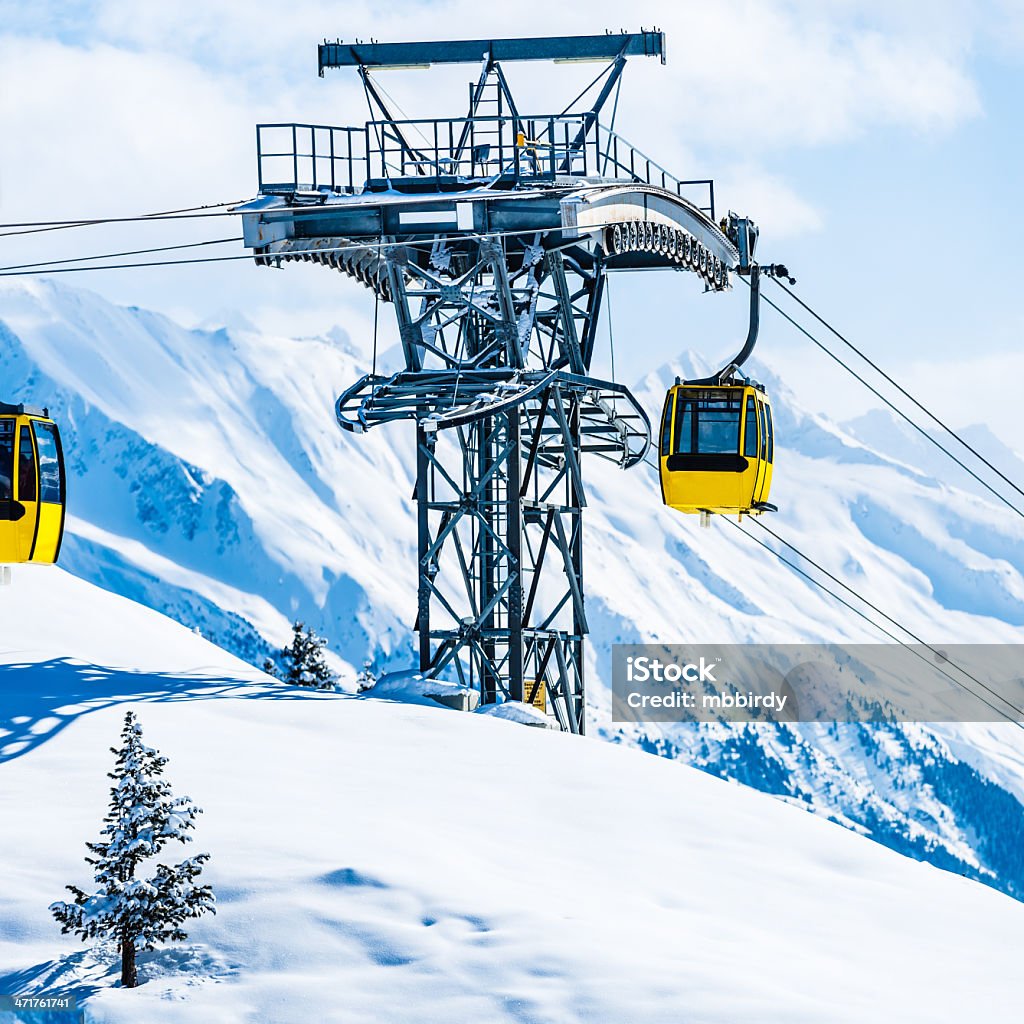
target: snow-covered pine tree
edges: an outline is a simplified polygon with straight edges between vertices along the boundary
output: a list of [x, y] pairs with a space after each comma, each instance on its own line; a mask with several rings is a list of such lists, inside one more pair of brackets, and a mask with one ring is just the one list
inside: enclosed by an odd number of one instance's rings
[[326, 640], [316, 634], [314, 630], [305, 627], [304, 623], [297, 621], [293, 625], [293, 639], [291, 645], [281, 651], [280, 660], [284, 670], [283, 680], [290, 684], [314, 687], [320, 689], [333, 689], [337, 680], [323, 658], [323, 650], [326, 645]]
[[110, 748], [117, 757], [115, 770], [108, 774], [114, 783], [101, 841], [86, 844], [93, 856], [84, 858], [93, 866], [98, 890], [90, 895], [73, 884], [66, 887], [75, 897], [74, 903], [56, 902], [49, 907], [65, 933], [75, 932], [83, 939], [114, 939], [118, 944], [122, 965], [121, 985], [134, 988], [138, 983], [135, 959], [138, 951], [155, 949], [155, 943], [186, 940], [182, 922], [213, 910], [215, 898], [211, 886], [195, 884], [210, 854], [199, 854], [171, 867], [159, 863], [152, 878], [136, 878], [137, 868], [172, 841], [190, 842], [195, 817], [202, 811], [187, 797], [174, 797], [169, 782], [160, 778], [168, 759], [142, 743], [142, 728], [133, 712], [125, 714], [121, 749]]
[[356, 675], [357, 692], [362, 693], [372, 688], [378, 680], [378, 676], [373, 670], [373, 664], [370, 660], [366, 660], [362, 668]]

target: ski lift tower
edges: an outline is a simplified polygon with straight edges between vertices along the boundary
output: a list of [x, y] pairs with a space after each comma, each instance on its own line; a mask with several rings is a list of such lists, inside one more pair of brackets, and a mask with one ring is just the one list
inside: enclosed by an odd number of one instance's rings
[[[650, 445], [650, 420], [626, 387], [590, 375], [607, 269], [673, 268], [690, 271], [707, 290], [727, 289], [733, 272], [750, 273], [755, 227], [733, 214], [717, 223], [711, 180], [679, 180], [600, 122], [630, 57], [666, 58], [663, 32], [631, 34], [409, 43], [325, 43], [319, 47], [319, 70], [351, 67], [360, 76], [371, 119], [347, 128], [284, 123], [258, 125], [259, 197], [241, 207], [245, 241], [262, 267], [303, 260], [350, 274], [392, 307], [405, 366], [394, 375], [366, 374], [337, 399], [337, 420], [344, 430], [359, 432], [405, 419], [415, 427], [419, 668], [427, 677], [445, 676], [478, 690], [482, 702], [525, 701], [548, 708], [563, 730], [583, 734], [585, 719], [584, 642], [588, 631], [583, 570], [584, 455], [594, 454], [628, 469], [643, 459]], [[376, 69], [479, 63], [465, 116], [416, 121], [396, 118], [374, 76]], [[589, 88], [590, 105], [542, 115], [520, 111], [503, 68], [517, 61], [601, 61], [607, 64]]]

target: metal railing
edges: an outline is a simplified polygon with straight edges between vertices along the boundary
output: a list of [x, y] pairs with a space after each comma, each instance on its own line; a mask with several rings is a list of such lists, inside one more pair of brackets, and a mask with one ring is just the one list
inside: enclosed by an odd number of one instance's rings
[[353, 193], [362, 189], [367, 177], [366, 128], [321, 126], [306, 124], [272, 123], [257, 125], [257, 148], [260, 194], [286, 194], [302, 191], [328, 190], [338, 194]]
[[611, 177], [623, 176], [635, 181], [640, 181], [662, 188], [690, 201], [695, 202], [688, 193], [702, 186], [707, 189], [707, 198], [704, 204], [694, 202], [699, 208], [715, 220], [714, 184], [713, 179], [678, 179], [659, 164], [637, 149], [616, 133], [598, 124], [596, 134], [597, 147], [601, 155], [601, 177], [609, 176], [607, 170], [612, 169]]
[[367, 124], [371, 178], [430, 176], [473, 178], [552, 179], [559, 175], [584, 176], [597, 173], [595, 140], [586, 138], [584, 117], [578, 115], [517, 117], [509, 114], [467, 118], [412, 120], [393, 122], [374, 121]]
[[286, 194], [301, 191], [325, 191], [338, 194], [359, 192], [371, 182], [387, 183], [395, 179], [436, 178], [477, 180], [550, 181], [563, 177], [602, 178], [644, 183], [670, 191], [715, 218], [714, 184], [712, 179], [679, 179], [617, 134], [581, 115], [544, 115], [525, 117], [500, 114], [467, 118], [368, 122], [361, 127], [340, 127], [278, 123], [257, 125], [257, 147], [260, 194]]

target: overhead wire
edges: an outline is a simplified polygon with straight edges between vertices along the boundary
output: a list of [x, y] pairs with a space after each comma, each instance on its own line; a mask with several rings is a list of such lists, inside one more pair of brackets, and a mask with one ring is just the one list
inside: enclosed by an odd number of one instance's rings
[[[772, 536], [781, 544], [866, 605], [902, 631], [916, 643], [926, 648], [937, 657], [946, 658], [945, 654], [933, 646], [869, 600], [769, 527], [759, 519], [753, 519], [754, 524]], [[957, 664], [956, 669], [993, 696], [1007, 704], [1018, 714], [1024, 716], [1024, 709], [1018, 707], [994, 690], [981, 680]]]
[[1002, 472], [956, 431], [944, 422], [865, 353], [848, 339], [781, 281], [772, 276], [771, 280], [840, 341], [855, 353], [909, 401], [949, 435], [953, 438], [1019, 494], [1024, 498], [1024, 490]]
[[613, 60], [603, 68], [593, 80], [571, 100], [563, 108], [538, 134], [538, 141], [544, 138], [553, 128], [553, 121], [565, 116], [575, 104], [587, 94], [606, 75], [610, 72], [615, 65], [615, 61]]
[[815, 336], [762, 292], [761, 299], [770, 306], [841, 367], [857, 379], [866, 388], [930, 443], [936, 447], [959, 466], [984, 488], [1017, 515], [1024, 520], [1024, 512], [990, 484], [902, 410]]
[[[222, 217], [239, 217], [260, 211], [243, 211], [238, 209], [222, 210], [215, 209], [211, 206], [209, 210], [205, 208], [195, 208], [203, 212], [175, 212], [103, 217], [76, 220], [11, 222], [0, 225], [0, 238], [11, 237], [34, 233], [34, 231], [4, 231], [5, 228], [40, 225], [45, 226], [42, 230], [56, 230], [89, 226], [167, 221], [202, 219]], [[288, 216], [293, 219], [322, 216], [325, 209], [320, 201], [308, 205], [288, 208]], [[215, 206], [228, 205], [239, 206], [251, 200], [240, 200], [233, 204], [214, 204]], [[321, 193], [318, 198], [322, 200], [325, 196]]]
[[[1024, 723], [971, 689], [968, 685], [932, 663], [912, 645], [873, 619], [842, 596], [766, 543], [750, 533], [740, 525], [723, 516], [725, 522], [768, 552], [794, 572], [825, 593], [869, 624], [873, 628], [904, 648], [996, 713], [1023, 730]], [[1024, 717], [1024, 711], [953, 661], [945, 654], [919, 638], [914, 633], [893, 617], [886, 613], [779, 535], [758, 523], [780, 542], [806, 562], [813, 566], [864, 604], [876, 612], [917, 643], [935, 654], [1011, 709], [1014, 714]], [[656, 470], [656, 466], [646, 456], [643, 461]]]
[[[820, 581], [816, 579], [769, 545], [751, 534], [740, 525], [726, 518], [728, 524], [766, 550], [794, 571], [866, 621], [877, 630], [890, 638], [1000, 716], [1024, 731], [1024, 722], [994, 704], [940, 667], [934, 665], [912, 645], [894, 634]], [[911, 631], [812, 560], [793, 545], [785, 541], [772, 531], [768, 531], [802, 559], [813, 565], [869, 607], [873, 609], [907, 635], [915, 638], [916, 642], [925, 647], [1012, 709], [1015, 715], [1024, 716], [1024, 711], [956, 663], [932, 646], [916, 638]]]
[[[853, 369], [770, 299], [762, 294], [762, 298], [774, 309], [912, 426], [921, 433], [1013, 511], [1024, 518], [1022, 512], [878, 391]], [[944, 657], [942, 653], [922, 639], [915, 633], [766, 525], [757, 520], [756, 525], [768, 533], [784, 546], [913, 640], [937, 656]], [[912, 647], [871, 618], [767, 544], [752, 535], [739, 524], [726, 519], [728, 523], [768, 551], [794, 571], [827, 593], [885, 635], [906, 647], [927, 663], [927, 659]], [[955, 437], [960, 438], [872, 361], [833, 330], [836, 335], [934, 420]], [[1016, 715], [1024, 715], [1024, 711], [964, 668], [950, 661], [953, 666], [967, 678], [1013, 710]], [[1024, 728], [1024, 723], [1010, 716], [962, 683], [943, 673], [993, 710]], [[796, 300], [826, 326], [830, 326], [803, 302]], [[994, 469], [983, 457], [978, 455], [982, 462]]]
[[[22, 277], [97, 271], [160, 267], [167, 267], [249, 260], [254, 258], [253, 254], [238, 254], [240, 255], [200, 257], [178, 260], [157, 260], [118, 264], [103, 264], [92, 266], [56, 267], [49, 269], [6, 271], [0, 271], [0, 277]], [[296, 253], [297, 256], [318, 250], [304, 250]], [[319, 250], [323, 251], [338, 251], [336, 250]]]
[[109, 253], [16, 265], [0, 266], [0, 272], [31, 269], [103, 259], [112, 259], [121, 257], [195, 248], [244, 241], [242, 236], [229, 237], [196, 242]]
[[[405, 119], [405, 123], [415, 131], [420, 137], [427, 149], [431, 147], [431, 142], [415, 120], [409, 117], [408, 113], [404, 110], [395, 98], [383, 85], [378, 77], [373, 79], [375, 87], [388, 99], [389, 99], [395, 108]], [[369, 76], [369, 69], [366, 74]], [[403, 122], [396, 122], [400, 124]]]
[[[1022, 490], [904, 388], [892, 377], [780, 281], [771, 278], [803, 308], [853, 351], [918, 408], [959, 442], [1015, 490], [1024, 495]], [[766, 302], [840, 365], [855, 377], [874, 394], [1018, 515], [1024, 516], [1019, 509], [983, 480], [952, 453], [880, 393], [815, 337], [773, 302], [762, 294]], [[755, 520], [755, 525], [768, 533], [780, 543], [921, 645], [940, 658], [943, 654], [897, 620], [870, 601], [802, 551], [759, 520]], [[958, 671], [1020, 715], [1023, 711], [964, 668], [951, 662]], [[777, 552], [728, 519], [730, 526], [735, 526], [782, 560], [801, 575], [811, 578]], [[873, 624], [884, 632], [884, 627]], [[837, 600], [843, 600], [833, 593]]]
[[[179, 211], [171, 211], [133, 215], [83, 218], [70, 220], [6, 222], [0, 224], [0, 238], [12, 237], [45, 231], [104, 225], [215, 218], [244, 216], [247, 211], [235, 209], [218, 209], [224, 206], [239, 206], [251, 200], [243, 199], [233, 203], [213, 204], [203, 207], [185, 208]], [[288, 209], [288, 215], [294, 219], [301, 219], [307, 216], [322, 216], [323, 208], [320, 203]], [[5, 230], [27, 228], [32, 230]]]
[[561, 117], [567, 114], [574, 104], [578, 102], [588, 92], [606, 75], [610, 72], [615, 65], [615, 60], [610, 61], [581, 92], [579, 92], [555, 117]]
[[189, 219], [224, 216], [238, 216], [234, 210], [220, 211], [221, 207], [239, 205], [247, 200], [242, 199], [233, 202], [209, 204], [193, 207], [135, 215], [95, 218], [78, 218], [70, 220], [9, 222], [0, 224], [0, 237], [7, 237], [106, 224], [177, 219]]

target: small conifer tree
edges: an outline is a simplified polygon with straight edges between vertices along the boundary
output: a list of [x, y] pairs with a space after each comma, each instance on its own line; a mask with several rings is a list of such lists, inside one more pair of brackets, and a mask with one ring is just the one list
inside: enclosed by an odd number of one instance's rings
[[327, 642], [310, 628], [306, 628], [302, 622], [296, 621], [293, 625], [293, 637], [291, 645], [281, 651], [280, 658], [283, 668], [282, 678], [287, 683], [323, 689], [333, 689], [337, 680], [324, 659], [323, 650]]
[[357, 692], [362, 693], [367, 691], [373, 687], [378, 680], [378, 676], [373, 670], [373, 664], [370, 660], [366, 660], [362, 668], [356, 675]]
[[121, 984], [125, 987], [137, 987], [136, 952], [155, 949], [156, 943], [186, 940], [182, 922], [214, 910], [215, 897], [210, 886], [195, 884], [209, 855], [199, 854], [171, 867], [158, 863], [154, 877], [136, 878], [138, 868], [172, 841], [190, 842], [195, 817], [202, 811], [187, 797], [174, 797], [169, 782], [160, 778], [168, 759], [142, 743], [142, 728], [133, 712], [127, 712], [122, 731], [122, 748], [110, 748], [117, 758], [115, 770], [108, 775], [114, 781], [101, 841], [86, 844], [92, 856], [84, 858], [93, 866], [98, 890], [90, 895], [73, 884], [66, 887], [74, 896], [74, 903], [56, 902], [49, 907], [65, 933], [75, 932], [84, 940], [95, 938], [116, 940], [121, 957]]

